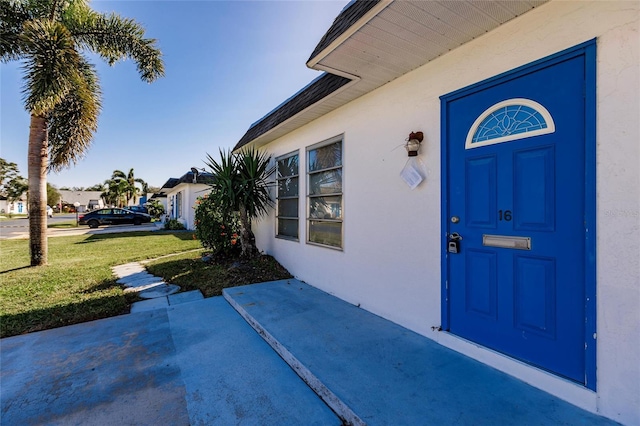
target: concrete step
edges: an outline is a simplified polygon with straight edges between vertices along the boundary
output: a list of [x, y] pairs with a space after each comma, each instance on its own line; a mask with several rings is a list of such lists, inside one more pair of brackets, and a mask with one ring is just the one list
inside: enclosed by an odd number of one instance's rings
[[617, 424], [607, 419], [579, 408], [486, 365], [440, 345], [429, 339], [294, 279], [224, 289], [224, 297], [266, 341], [346, 423], [374, 425], [459, 424], [498, 425], [502, 424], [533, 425], [557, 425], [561, 424], [602, 425]]
[[170, 306], [202, 300], [204, 295], [198, 290], [194, 290], [192, 291], [172, 294], [167, 296], [153, 298], [133, 303], [131, 307], [130, 313], [135, 313], [148, 311], [158, 309], [165, 309]]

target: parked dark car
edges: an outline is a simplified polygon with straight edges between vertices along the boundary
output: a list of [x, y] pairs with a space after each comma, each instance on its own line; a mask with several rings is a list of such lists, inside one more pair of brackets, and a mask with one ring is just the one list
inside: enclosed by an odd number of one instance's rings
[[147, 223], [151, 221], [151, 216], [144, 213], [134, 212], [128, 209], [116, 208], [102, 208], [79, 216], [79, 224], [83, 225], [87, 225], [91, 228], [96, 228], [101, 225], [128, 224], [140, 225], [142, 223]]
[[148, 214], [148, 210], [146, 207], [137, 205], [135, 206], [127, 206], [126, 209], [129, 210], [140, 213], [143, 213]]

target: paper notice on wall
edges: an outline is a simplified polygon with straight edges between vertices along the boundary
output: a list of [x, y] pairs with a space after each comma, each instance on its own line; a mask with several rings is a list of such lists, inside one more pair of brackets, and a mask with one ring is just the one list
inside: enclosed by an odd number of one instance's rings
[[411, 189], [415, 189], [425, 178], [424, 176], [424, 172], [419, 161], [416, 157], [410, 157], [400, 174], [403, 180], [408, 184]]

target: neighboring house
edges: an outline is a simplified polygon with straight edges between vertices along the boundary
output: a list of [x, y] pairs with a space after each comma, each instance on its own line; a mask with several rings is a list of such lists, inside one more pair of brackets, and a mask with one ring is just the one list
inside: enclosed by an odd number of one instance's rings
[[[356, 1], [348, 4], [311, 55], [307, 65], [326, 72], [249, 128], [234, 149], [250, 146], [262, 147], [278, 160], [277, 211], [253, 225], [259, 249], [275, 256], [292, 274], [310, 284], [521, 379], [577, 405], [627, 424], [640, 424], [640, 297], [639, 36], [639, 1], [470, 1], [446, 2], [424, 1]], [[403, 147], [411, 132], [424, 132], [418, 156], [409, 160]]]
[[195, 229], [195, 207], [197, 198], [209, 193], [212, 188], [207, 184], [212, 182], [213, 175], [205, 172], [196, 174], [192, 172], [188, 172], [179, 178], [171, 178], [161, 187], [161, 194], [166, 194], [166, 213], [169, 219], [176, 219], [182, 223], [186, 229], [192, 230]]
[[26, 194], [24, 194], [17, 200], [11, 202], [5, 197], [0, 197], [0, 214], [28, 214], [28, 207], [27, 201]]
[[86, 211], [104, 207], [104, 203], [101, 197], [102, 191], [84, 191], [62, 190], [57, 190], [60, 194], [59, 206], [68, 205], [75, 206], [75, 202], [79, 203], [78, 210], [80, 212], [84, 212]]

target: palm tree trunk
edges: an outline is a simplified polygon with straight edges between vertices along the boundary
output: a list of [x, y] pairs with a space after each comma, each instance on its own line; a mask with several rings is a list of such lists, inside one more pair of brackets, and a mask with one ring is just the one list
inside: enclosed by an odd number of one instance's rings
[[28, 151], [28, 183], [29, 187], [28, 194], [29, 229], [31, 266], [47, 265], [48, 258], [47, 225], [46, 210], [46, 192], [48, 157], [48, 145], [47, 120], [43, 117], [31, 115]]
[[251, 229], [251, 223], [248, 217], [246, 208], [244, 206], [240, 206], [239, 210], [240, 222], [241, 227], [240, 232], [241, 250], [242, 248], [241, 256], [242, 258], [249, 259], [253, 257], [257, 252], [257, 248], [255, 246], [255, 237]]

